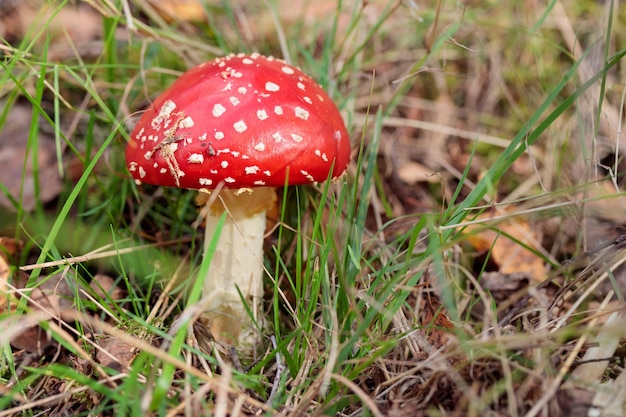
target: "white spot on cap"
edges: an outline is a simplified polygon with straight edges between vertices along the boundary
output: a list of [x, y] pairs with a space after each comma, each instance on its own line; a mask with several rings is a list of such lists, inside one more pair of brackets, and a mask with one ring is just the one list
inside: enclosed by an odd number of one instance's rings
[[137, 162], [133, 161], [131, 162], [130, 163], [128, 169], [131, 172], [133, 172], [137, 170]]
[[221, 167], [225, 169], [226, 168], [227, 168], [229, 164], [228, 161], [222, 161], [220, 165]]
[[260, 186], [264, 186], [266, 184], [265, 181], [259, 180], [255, 181], [254, 180], [254, 185]]
[[219, 104], [215, 104], [212, 110], [212, 113], [214, 117], [219, 117], [225, 113], [226, 109], [223, 105]]
[[208, 186], [212, 185], [213, 181], [211, 179], [205, 178], [199, 178], [199, 180], [198, 180], [200, 185]]
[[257, 174], [260, 169], [258, 166], [249, 166], [244, 168], [245, 169], [245, 173], [250, 175]]
[[205, 133], [199, 136], [198, 137], [199, 140], [201, 141], [205, 141], [207, 138], [207, 133]]
[[159, 173], [163, 174], [167, 173], [167, 169], [164, 167], [160, 169]]
[[253, 64], [254, 62], [253, 60], [248, 58], [244, 58], [242, 61], [243, 64]]
[[247, 130], [247, 126], [245, 122], [243, 120], [239, 120], [233, 124], [233, 128], [239, 133], [242, 133], [246, 131]]
[[298, 142], [302, 142], [303, 138], [302, 136], [292, 133], [291, 136], [294, 141], [300, 143]]
[[219, 131], [216, 131], [214, 135], [214, 137], [216, 140], [220, 140], [224, 139], [225, 136], [223, 132]]
[[146, 172], [142, 166], [139, 166], [139, 170], [138, 170], [140, 178], [143, 179], [145, 177], [146, 173]]
[[303, 98], [303, 99], [306, 103], [311, 104], [313, 103], [310, 97], [306, 96], [304, 97]]
[[175, 108], [176, 108], [176, 104], [171, 100], [166, 100], [162, 106], [160, 110], [160, 114], [170, 115]]
[[179, 122], [179, 127], [184, 128], [190, 128], [194, 126], [194, 122], [192, 118], [188, 116], [187, 116]]
[[240, 102], [239, 99], [233, 96], [232, 95], [229, 99], [229, 100], [233, 106], [237, 106]]
[[188, 163], [198, 163], [200, 164], [204, 162], [204, 158], [202, 154], [198, 153], [192, 153], [188, 158]]
[[317, 97], [320, 102], [324, 102], [324, 100], [323, 96], [322, 96], [318, 94], [317, 93]]
[[228, 177], [223, 180], [227, 183], [234, 183], [235, 181], [235, 179], [231, 177]]
[[271, 176], [271, 172], [269, 170], [265, 170], [264, 172], [263, 170], [263, 174], [265, 174], [267, 176]]
[[275, 92], [280, 90], [280, 86], [272, 82], [268, 81], [265, 85], [265, 89], [266, 91]]
[[300, 107], [295, 107], [295, 116], [303, 120], [307, 120], [309, 116], [309, 112], [306, 110]]
[[315, 149], [314, 152], [315, 155], [321, 158], [324, 162], [328, 162], [328, 159], [326, 153], [322, 153], [320, 149]]
[[246, 87], [242, 87], [244, 86], [240, 87], [239, 87], [237, 91], [238, 91], [238, 93], [243, 95], [247, 93], [247, 91]]
[[254, 190], [248, 187], [242, 187], [244, 188], [240, 188], [235, 191], [235, 195], [238, 196], [244, 194], [244, 193], [251, 194]]
[[151, 159], [153, 155], [153, 152], [152, 151], [148, 151], [144, 154], [144, 158], [147, 160]]
[[264, 143], [261, 142], [257, 144], [254, 147], [255, 150], [261, 152], [265, 150], [265, 148], [266, 148]]
[[301, 170], [300, 173], [307, 178], [310, 182], [314, 182], [315, 181], [313, 176], [308, 173], [307, 171], [303, 170]]
[[175, 110], [176, 104], [171, 100], [166, 100], [161, 107], [157, 116], [151, 121], [151, 125], [153, 129], [159, 130], [162, 122], [170, 117], [171, 113]]
[[256, 114], [259, 120], [264, 120], [268, 118], [269, 117], [266, 111], [262, 109], [256, 112]]
[[284, 114], [283, 113], [283, 110], [281, 106], [275, 106], [274, 109], [275, 114], [280, 115]]
[[231, 91], [232, 89], [232, 82], [229, 81], [226, 85], [221, 91], [223, 92], [227, 91]]
[[294, 74], [294, 69], [288, 66], [283, 66], [281, 69], [282, 72], [286, 74]]
[[285, 140], [283, 138], [280, 133], [281, 132], [275, 132], [277, 133], [272, 134], [272, 136], [276, 142], [280, 142]]
[[305, 90], [305, 86], [302, 82], [298, 82], [297, 85], [298, 88], [302, 90]]

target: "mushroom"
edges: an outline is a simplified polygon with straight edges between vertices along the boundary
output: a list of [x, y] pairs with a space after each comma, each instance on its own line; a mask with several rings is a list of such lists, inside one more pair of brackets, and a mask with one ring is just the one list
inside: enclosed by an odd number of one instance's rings
[[207, 303], [204, 317], [215, 341], [244, 348], [258, 342], [258, 333], [254, 327], [254, 320], [262, 324], [263, 272], [263, 241], [266, 219], [265, 210], [276, 201], [274, 187], [312, 183], [340, 176], [346, 169], [351, 153], [348, 133], [338, 109], [324, 90], [314, 81], [298, 69], [281, 60], [256, 54], [246, 55], [240, 54], [217, 58], [187, 71], [156, 99], [140, 118], [131, 135], [126, 152], [128, 170], [137, 182], [194, 189], [207, 193], [220, 188], [218, 197], [208, 211], [206, 220], [205, 251], [223, 211], [228, 212], [207, 275], [203, 278], [203, 298]]

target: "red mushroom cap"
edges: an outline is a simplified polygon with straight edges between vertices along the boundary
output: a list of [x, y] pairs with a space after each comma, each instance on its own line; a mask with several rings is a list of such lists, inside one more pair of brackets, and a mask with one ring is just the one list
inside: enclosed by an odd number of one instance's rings
[[283, 186], [288, 175], [289, 184], [303, 184], [327, 179], [331, 170], [333, 179], [345, 171], [350, 155], [349, 137], [338, 109], [326, 93], [316, 82], [296, 68], [278, 59], [254, 54], [223, 57], [200, 65], [186, 72], [158, 97], [142, 116], [132, 132], [126, 152], [128, 170], [138, 182], [195, 189], [212, 189], [223, 181], [227, 188], [246, 188], [258, 186]]

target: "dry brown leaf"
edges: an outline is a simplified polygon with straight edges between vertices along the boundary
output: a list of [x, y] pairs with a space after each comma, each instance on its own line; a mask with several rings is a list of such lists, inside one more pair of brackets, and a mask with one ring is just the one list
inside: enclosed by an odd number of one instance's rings
[[4, 256], [0, 256], [0, 313], [6, 312], [8, 301], [10, 296], [8, 292], [7, 284], [9, 277], [9, 266]]
[[23, 242], [12, 238], [6, 237], [0, 237], [0, 257], [4, 259], [5, 261], [9, 262], [9, 259], [19, 255], [23, 247]]
[[160, 0], [153, 3], [161, 16], [169, 22], [176, 21], [200, 22], [205, 20], [205, 15], [204, 2], [199, 0]]
[[489, 291], [495, 296], [504, 294], [507, 297], [516, 292], [524, 288], [528, 285], [528, 275], [524, 272], [519, 272], [507, 274], [498, 271], [496, 272], [485, 272], [481, 275], [480, 286], [484, 289]]
[[0, 237], [0, 313], [4, 313], [12, 300], [12, 296], [8, 284], [10, 277], [10, 270], [9, 263], [12, 258], [18, 256], [23, 246], [23, 242], [7, 237]]
[[476, 226], [467, 229], [467, 240], [477, 251], [485, 253], [491, 251], [490, 258], [498, 267], [498, 271], [503, 274], [523, 273], [536, 281], [543, 281], [545, 277], [545, 263], [543, 259], [532, 251], [526, 248], [522, 244], [532, 248], [538, 240], [536, 234], [524, 219], [512, 218], [497, 225], [498, 232], [492, 229], [484, 229], [479, 231]]
[[[36, 198], [35, 191], [35, 180], [32, 167], [32, 150], [27, 156], [28, 133], [30, 129], [32, 110], [29, 106], [21, 105], [16, 105], [11, 108], [6, 123], [0, 133], [0, 182], [6, 187], [13, 198], [18, 199], [22, 189], [21, 207], [28, 212], [35, 207]], [[57, 197], [63, 188], [57, 165], [55, 144], [53, 138], [40, 135], [37, 145], [37, 156], [39, 191], [39, 200], [45, 203]], [[0, 192], [0, 205], [9, 208], [14, 208], [10, 201]], [[25, 160], [27, 160], [26, 171], [23, 170]]]
[[[64, 313], [74, 309], [74, 302], [76, 297], [82, 297], [75, 276], [67, 269], [66, 272], [40, 277], [38, 282], [28, 294], [29, 304], [32, 310], [44, 314], [42, 317], [52, 320], [60, 320]], [[45, 347], [49, 346], [52, 342], [50, 335], [43, 331], [37, 323], [30, 323], [12, 335], [10, 342], [14, 347], [28, 351], [41, 353]], [[121, 289], [115, 287], [113, 279], [105, 275], [96, 275], [90, 286], [97, 295], [103, 296], [105, 291], [113, 299], [119, 299], [122, 295]], [[24, 290], [28, 277], [24, 274], [14, 279], [14, 285], [19, 290]], [[3, 261], [0, 257], [0, 270]]]
[[[73, 289], [61, 273], [48, 277], [41, 277], [41, 284], [30, 291], [29, 298], [29, 304], [34, 310], [42, 312], [49, 318], [58, 318], [63, 310], [72, 308], [73, 302]], [[51, 336], [36, 323], [25, 326], [11, 338], [11, 345], [19, 349], [23, 349], [29, 352], [34, 352], [41, 354], [45, 348], [53, 342]], [[19, 289], [24, 289], [28, 278], [26, 275], [19, 275], [15, 283]]]
[[75, 55], [75, 50], [79, 51], [84, 58], [88, 54], [95, 57], [102, 52], [102, 43], [94, 42], [102, 37], [102, 18], [90, 5], [77, 3], [74, 7], [64, 7], [60, 9], [36, 2], [28, 1], [13, 1], [11, 6], [4, 6], [0, 1], [0, 38], [21, 40], [26, 34], [29, 27], [42, 26], [46, 22], [46, 32], [50, 41], [48, 49], [48, 58], [53, 61], [59, 61]]
[[100, 346], [103, 350], [97, 350], [96, 357], [97, 362], [103, 366], [112, 368], [121, 371], [127, 368], [138, 353], [134, 346], [113, 337], [107, 337], [100, 341]]
[[107, 295], [113, 300], [120, 300], [123, 296], [123, 292], [120, 288], [115, 285], [114, 279], [107, 275], [101, 274], [96, 274], [93, 278], [89, 285], [92, 289], [96, 295], [103, 299], [106, 299]]
[[428, 327], [428, 341], [434, 346], [440, 347], [447, 343], [452, 336], [452, 330], [454, 326], [445, 313], [440, 304], [433, 299], [429, 299], [424, 305], [421, 318], [423, 326]]
[[405, 183], [409, 185], [413, 185], [420, 182], [437, 183], [441, 181], [441, 177], [432, 170], [421, 164], [413, 161], [408, 161], [400, 166], [397, 170], [398, 177]]
[[617, 190], [614, 184], [610, 181], [597, 182], [586, 190], [584, 195], [580, 195], [581, 199], [588, 199], [585, 204], [588, 215], [602, 220], [611, 222], [617, 226], [620, 226], [626, 223], [626, 197], [621, 190]]
[[45, 349], [52, 344], [52, 337], [37, 324], [33, 324], [31, 325], [22, 327], [18, 333], [13, 337], [11, 338], [10, 343], [14, 348], [20, 349], [32, 353], [42, 354]]

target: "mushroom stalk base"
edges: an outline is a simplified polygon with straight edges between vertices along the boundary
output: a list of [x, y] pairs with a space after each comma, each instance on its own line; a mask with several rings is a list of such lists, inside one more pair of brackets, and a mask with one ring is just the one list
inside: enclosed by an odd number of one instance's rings
[[207, 303], [204, 317], [215, 340], [221, 343], [237, 347], [240, 353], [252, 352], [260, 340], [260, 334], [254, 322], [262, 327], [264, 322], [262, 315], [263, 283], [263, 241], [266, 224], [266, 209], [269, 201], [274, 203], [276, 196], [272, 189], [266, 188], [244, 193], [233, 190], [221, 190], [218, 198], [209, 209], [206, 219], [205, 240], [205, 251], [212, 238], [218, 221], [226, 206], [226, 219], [220, 234], [218, 245], [210, 264], [208, 275], [204, 278], [203, 295]]

